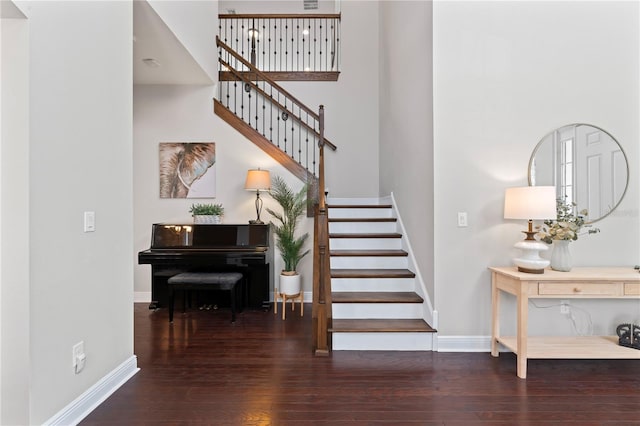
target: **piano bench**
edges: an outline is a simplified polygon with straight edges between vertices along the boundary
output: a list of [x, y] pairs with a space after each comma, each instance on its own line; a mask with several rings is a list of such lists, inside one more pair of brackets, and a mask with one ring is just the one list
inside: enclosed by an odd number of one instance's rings
[[235, 322], [236, 316], [236, 295], [239, 285], [243, 278], [242, 274], [238, 272], [187, 272], [174, 275], [168, 279], [168, 283], [170, 296], [169, 309], [169, 321], [173, 323], [174, 299], [174, 294], [175, 290], [222, 290], [230, 292], [231, 314], [231, 323]]

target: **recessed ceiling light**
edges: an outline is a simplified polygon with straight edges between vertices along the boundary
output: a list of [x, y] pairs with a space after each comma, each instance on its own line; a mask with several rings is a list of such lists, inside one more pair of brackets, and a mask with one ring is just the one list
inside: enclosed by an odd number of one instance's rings
[[144, 58], [146, 59], [142, 59], [142, 60], [145, 64], [146, 65], [152, 68], [156, 68], [160, 67], [160, 64], [156, 59], [152, 58]]

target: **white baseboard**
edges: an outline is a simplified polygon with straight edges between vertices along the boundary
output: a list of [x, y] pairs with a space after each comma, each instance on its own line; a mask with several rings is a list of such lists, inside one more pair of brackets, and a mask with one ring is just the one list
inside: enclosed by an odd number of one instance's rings
[[[134, 292], [134, 303], [151, 303], [151, 292]], [[312, 292], [304, 292], [303, 299], [304, 303], [312, 303]], [[271, 302], [273, 302], [273, 293], [270, 294]]]
[[491, 348], [491, 336], [445, 336], [437, 335], [437, 343], [436, 347], [438, 352], [490, 352]]
[[151, 292], [134, 292], [134, 303], [150, 303], [151, 301]]
[[81, 421], [112, 394], [140, 370], [137, 366], [137, 357], [133, 355], [104, 377], [55, 415], [45, 422], [44, 425], [76, 425]]

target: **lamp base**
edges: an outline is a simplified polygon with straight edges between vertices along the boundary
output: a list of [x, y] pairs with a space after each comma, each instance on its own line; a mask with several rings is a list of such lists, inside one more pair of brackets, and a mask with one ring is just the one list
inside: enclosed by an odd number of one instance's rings
[[260, 220], [249, 220], [249, 224], [264, 224], [264, 222]]
[[544, 268], [548, 267], [551, 261], [541, 258], [539, 255], [539, 251], [549, 250], [546, 244], [536, 241], [524, 240], [515, 244], [515, 247], [522, 250], [522, 256], [513, 259], [513, 263], [517, 266], [519, 271], [522, 272], [536, 274], [540, 274], [544, 273]]
[[542, 274], [544, 273], [544, 269], [533, 269], [521, 267], [520, 266], [517, 268], [519, 272], [529, 273], [534, 274]]

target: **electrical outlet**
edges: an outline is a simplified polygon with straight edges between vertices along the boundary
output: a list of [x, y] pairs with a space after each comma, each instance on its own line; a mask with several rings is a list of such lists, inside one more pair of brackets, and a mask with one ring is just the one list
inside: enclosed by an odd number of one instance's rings
[[570, 308], [569, 301], [567, 300], [562, 300], [560, 306], [560, 313], [564, 315], [569, 315], [570, 313]]
[[81, 341], [73, 346], [72, 351], [73, 358], [72, 363], [74, 370], [75, 374], [79, 374], [84, 367], [85, 363], [85, 359], [86, 357], [84, 351], [84, 343], [85, 342]]

